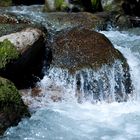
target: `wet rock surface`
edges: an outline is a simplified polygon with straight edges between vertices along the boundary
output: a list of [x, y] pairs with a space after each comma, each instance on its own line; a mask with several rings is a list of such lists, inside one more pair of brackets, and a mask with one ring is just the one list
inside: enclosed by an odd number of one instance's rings
[[102, 68], [100, 67], [105, 64], [110, 65], [117, 59], [123, 60], [123, 56], [122, 55], [119, 51], [115, 49], [109, 40], [102, 34], [98, 33], [94, 31], [89, 30], [82, 28], [72, 28], [74, 29], [66, 30], [57, 35], [58, 36], [51, 47], [52, 51], [52, 64], [53, 64], [59, 67], [66, 68], [73, 71], [73, 70], [77, 70], [86, 67], [90, 67], [94, 69]]
[[31, 81], [29, 80], [33, 75], [41, 72], [42, 62], [43, 56], [44, 58], [43, 53], [45, 48], [44, 35], [42, 31], [36, 28], [28, 28], [19, 32], [18, 32], [3, 36], [0, 39], [1, 42], [5, 40], [6, 39], [10, 41], [16, 49], [18, 53], [19, 54], [17, 59], [14, 59], [14, 61], [10, 60], [5, 65], [5, 67], [0, 69], [0, 74], [10, 79], [19, 87], [22, 86], [20, 87], [27, 85], [25, 84], [26, 82], [30, 85], [32, 83], [32, 79]]
[[14, 85], [13, 83], [8, 80], [1, 77], [0, 78], [0, 135], [3, 134], [6, 129], [11, 126], [15, 125], [19, 124], [18, 123], [21, 119], [22, 118], [26, 116], [30, 116], [29, 112], [27, 108], [27, 106], [25, 106], [18, 91]]
[[73, 13], [57, 12], [55, 13], [48, 13], [46, 19], [47, 19], [49, 24], [53, 26], [56, 30], [60, 30], [65, 28], [78, 26], [81, 27], [87, 28], [90, 29], [97, 29], [102, 30], [107, 28], [107, 26], [109, 15], [107, 13], [93, 14], [87, 12]]
[[[71, 13], [60, 12], [50, 13], [42, 13], [42, 7], [12, 7], [8, 9], [0, 8], [0, 44], [3, 48], [3, 42], [8, 40], [15, 48], [17, 53], [15, 57], [6, 54], [6, 62], [0, 64], [0, 75], [12, 80], [19, 89], [24, 88], [25, 90], [30, 86], [34, 86], [39, 79], [37, 76], [42, 77], [42, 66], [44, 66], [44, 58], [47, 69], [47, 73], [53, 73], [50, 77], [53, 82], [45, 89], [38, 87], [31, 89], [29, 96], [33, 98], [25, 103], [30, 106], [32, 99], [34, 99], [41, 102], [38, 97], [43, 96], [55, 102], [63, 100], [64, 96], [62, 92], [64, 87], [60, 87], [55, 83], [62, 75], [62, 80], [65, 85], [70, 83], [71, 77], [75, 84], [75, 95], [80, 103], [86, 100], [90, 101], [94, 103], [101, 101], [111, 102], [116, 101], [120, 102], [128, 100], [128, 96], [132, 93], [133, 87], [131, 81], [128, 64], [122, 54], [118, 50], [114, 48], [111, 42], [104, 36], [104, 35], [92, 30], [106, 30], [109, 22], [110, 23], [120, 27], [132, 27], [132, 21], [134, 25], [139, 26], [139, 15], [134, 13], [132, 8], [130, 12], [134, 14], [123, 13], [122, 5], [122, 1], [118, 1], [112, 5], [115, 7], [107, 7], [106, 12], [101, 12], [93, 14], [87, 12]], [[16, 124], [22, 117], [24, 109], [27, 114], [26, 108], [18, 94], [17, 90], [13, 88], [13, 84], [2, 78], [0, 78], [0, 103], [0, 135], [10, 126]], [[19, 100], [18, 104], [10, 99], [16, 94]], [[46, 36], [46, 30], [48, 29], [53, 37]], [[45, 50], [45, 38], [49, 42], [46, 46], [46, 53]], [[17, 0], [15, 2], [16, 6], [22, 2]], [[9, 96], [9, 91], [14, 94], [13, 96]], [[30, 5], [30, 2], [25, 1], [26, 5]], [[23, 93], [25, 97], [28, 90]], [[115, 82], [112, 85], [112, 77]], [[45, 95], [45, 91], [47, 91], [48, 95]], [[0, 58], [4, 56], [0, 54]], [[3, 103], [3, 99], [7, 101]], [[114, 98], [111, 94], [114, 93]], [[124, 14], [130, 15], [128, 17]], [[2, 93], [5, 93], [4, 97]], [[12, 54], [14, 54], [12, 50]], [[12, 85], [12, 87], [8, 85]]]
[[[76, 86], [77, 93], [76, 94], [80, 103], [84, 99], [89, 100], [94, 102], [102, 100], [106, 100], [107, 102], [111, 102], [114, 100], [120, 102], [122, 101], [126, 101], [128, 97], [128, 94], [131, 94], [132, 88], [128, 65], [125, 58], [123, 56], [118, 50], [114, 48], [112, 44], [104, 35], [94, 31], [82, 28], [74, 28], [72, 29], [66, 30], [63, 32], [58, 33], [57, 37], [55, 38], [53, 44], [49, 47], [48, 45], [48, 54], [50, 53], [48, 58], [48, 62], [50, 62], [50, 71], [54, 71], [51, 73], [54, 73], [51, 78], [56, 79], [59, 77], [64, 78], [64, 81], [69, 83], [70, 75], [74, 75], [73, 78], [76, 77], [76, 82], [77, 88]], [[109, 80], [114, 77], [115, 83], [112, 88], [115, 90], [111, 92], [111, 86]], [[111, 96], [114, 91], [116, 95], [114, 99]], [[58, 72], [57, 68], [62, 69], [62, 73]], [[103, 92], [102, 98], [100, 92]], [[64, 74], [67, 77], [63, 77]], [[113, 77], [109, 77], [111, 74]], [[100, 88], [104, 86], [104, 89]], [[55, 75], [56, 71], [58, 73]]]

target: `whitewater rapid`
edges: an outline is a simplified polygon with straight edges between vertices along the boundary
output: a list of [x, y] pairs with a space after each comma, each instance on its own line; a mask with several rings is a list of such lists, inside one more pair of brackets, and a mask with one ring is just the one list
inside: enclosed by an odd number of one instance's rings
[[117, 49], [121, 51], [126, 58], [130, 68], [132, 83], [134, 86], [134, 94], [130, 101], [126, 102], [119, 103], [115, 102], [111, 103], [100, 102], [96, 104], [92, 104], [88, 102], [85, 102], [81, 104], [77, 103], [77, 100], [70, 94], [71, 90], [66, 93], [61, 89], [54, 91], [60, 94], [65, 95], [65, 99], [60, 102], [53, 102], [47, 99], [47, 92], [51, 92], [53, 91], [44, 90], [49, 88], [45, 87], [50, 83], [49, 78], [45, 77], [38, 84], [43, 87], [44, 92], [43, 96], [35, 98], [28, 96], [24, 97], [24, 100], [29, 99], [31, 102], [30, 108], [34, 108], [34, 112], [30, 118], [24, 119], [20, 122], [18, 126], [9, 128], [6, 132], [2, 140], [140, 140], [140, 98], [139, 100], [140, 92], [140, 39], [140, 35], [139, 28], [128, 31], [102, 31], [101, 33], [105, 34], [111, 41]]
[[140, 106], [139, 102], [129, 102], [125, 103], [97, 104], [95, 105], [87, 103], [82, 104], [70, 103], [55, 103], [46, 107], [40, 108], [30, 119], [26, 119], [21, 122], [17, 127], [10, 128], [6, 133], [6, 137], [3, 139], [12, 140], [140, 140], [140, 134], [139, 132], [140, 128], [140, 113], [139, 106]]

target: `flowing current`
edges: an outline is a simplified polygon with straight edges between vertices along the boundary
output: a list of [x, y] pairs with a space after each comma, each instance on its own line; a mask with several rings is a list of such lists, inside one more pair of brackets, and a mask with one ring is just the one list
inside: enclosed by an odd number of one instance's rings
[[[30, 107], [33, 111], [31, 118], [24, 119], [17, 125], [19, 126], [9, 128], [1, 139], [4, 140], [140, 140], [140, 84], [139, 80], [140, 74], [140, 28], [136, 28], [126, 31], [102, 31], [101, 33], [105, 34], [111, 41], [118, 50], [125, 56], [130, 67], [130, 71], [133, 87], [134, 85], [133, 97], [130, 97], [129, 101], [120, 103], [115, 102], [109, 103], [103, 102], [97, 102], [96, 104], [86, 101], [82, 103], [78, 103], [75, 97], [75, 89], [73, 85], [67, 86], [65, 90], [63, 87], [67, 83], [63, 83], [64, 79], [58, 80], [56, 78], [55, 85], [54, 83], [48, 74], [37, 84], [41, 87], [42, 93], [39, 97], [34, 97], [30, 96], [30, 90], [27, 96], [24, 96], [24, 100], [29, 102]], [[59, 75], [59, 70], [51, 72], [56, 76]], [[50, 96], [54, 93], [53, 100], [58, 100], [58, 102], [53, 102]], [[114, 81], [110, 79], [113, 86]]]

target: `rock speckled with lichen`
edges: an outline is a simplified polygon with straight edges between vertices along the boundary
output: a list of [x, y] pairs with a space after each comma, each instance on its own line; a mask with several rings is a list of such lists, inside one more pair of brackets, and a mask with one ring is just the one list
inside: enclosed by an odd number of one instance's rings
[[97, 32], [82, 28], [74, 28], [63, 32], [63, 31], [58, 34], [52, 46], [51, 45], [52, 53], [52, 63], [58, 67], [60, 67], [68, 69], [71, 71], [75, 71], [85, 67], [93, 68], [94, 69], [98, 69], [102, 67], [103, 65], [108, 64], [106, 65], [111, 65], [118, 59], [125, 63], [126, 61], [122, 54], [116, 49], [115, 49], [110, 41], [102, 34]]
[[19, 53], [15, 47], [14, 44], [13, 44], [7, 39], [6, 39], [0, 42], [0, 69], [4, 68], [7, 64], [13, 60], [18, 58], [19, 57]]
[[32, 79], [33, 75], [39, 75], [41, 72], [44, 54], [45, 53], [44, 48], [45, 50], [45, 41], [44, 34], [40, 29], [36, 28], [27, 28], [19, 32], [13, 33], [0, 37], [0, 42], [6, 41], [3, 40], [9, 40], [8, 42], [10, 41], [12, 45], [13, 46], [9, 48], [6, 43], [5, 44], [4, 43], [5, 47], [1, 47], [1, 51], [0, 57], [2, 58], [0, 62], [1, 62], [0, 66], [0, 75], [9, 79], [15, 83], [17, 87], [21, 86], [23, 87], [27, 84], [28, 85], [29, 84], [30, 86]]

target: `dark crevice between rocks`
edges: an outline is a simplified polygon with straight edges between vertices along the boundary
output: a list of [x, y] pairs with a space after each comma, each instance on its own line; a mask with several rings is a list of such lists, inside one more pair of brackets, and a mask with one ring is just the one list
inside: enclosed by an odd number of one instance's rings
[[[46, 51], [45, 56], [45, 62], [44, 63], [45, 67], [45, 71], [48, 71], [52, 62], [53, 56], [52, 51], [50, 47], [46, 47], [46, 49], [45, 53]], [[47, 46], [47, 45], [46, 44], [46, 46]]]

